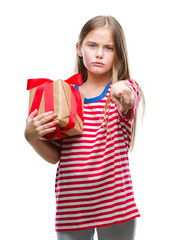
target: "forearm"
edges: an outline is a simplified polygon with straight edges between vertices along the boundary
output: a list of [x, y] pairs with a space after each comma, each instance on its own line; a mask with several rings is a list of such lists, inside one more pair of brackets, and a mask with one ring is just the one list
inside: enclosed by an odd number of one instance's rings
[[39, 137], [39, 139], [35, 141], [37, 142], [31, 143], [29, 141], [30, 144], [34, 149], [43, 159], [52, 164], [56, 164], [60, 159], [60, 148], [59, 148], [48, 141], [44, 139], [40, 139]]

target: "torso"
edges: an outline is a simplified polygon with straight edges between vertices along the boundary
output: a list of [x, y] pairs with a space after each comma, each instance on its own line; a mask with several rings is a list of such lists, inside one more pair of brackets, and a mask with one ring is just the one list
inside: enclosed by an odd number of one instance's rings
[[[132, 127], [132, 122], [123, 120], [120, 116], [118, 110], [112, 99], [109, 104], [109, 110], [106, 115], [106, 120], [109, 117], [108, 125], [106, 126], [104, 107], [109, 96], [111, 87], [110, 85], [107, 91], [99, 98], [84, 102], [84, 117], [83, 130], [82, 134], [62, 139], [61, 153], [56, 178], [56, 187], [55, 191], [56, 195], [56, 231], [82, 230], [90, 228], [100, 227], [126, 221], [139, 216], [139, 212], [135, 203], [129, 166], [128, 151], [131, 139]], [[89, 89], [83, 88], [85, 94], [89, 98]], [[95, 91], [94, 93], [99, 95], [99, 92]]]

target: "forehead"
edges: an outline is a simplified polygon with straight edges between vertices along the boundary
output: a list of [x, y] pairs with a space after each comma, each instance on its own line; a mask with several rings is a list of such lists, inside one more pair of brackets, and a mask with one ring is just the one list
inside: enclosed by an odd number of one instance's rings
[[86, 36], [84, 40], [84, 42], [90, 41], [107, 44], [113, 44], [113, 37], [111, 32], [109, 28], [105, 27], [99, 27], [101, 28], [97, 28], [89, 32]]

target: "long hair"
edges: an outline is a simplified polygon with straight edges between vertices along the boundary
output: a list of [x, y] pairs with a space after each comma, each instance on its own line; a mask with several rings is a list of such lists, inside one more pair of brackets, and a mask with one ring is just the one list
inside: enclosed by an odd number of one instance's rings
[[[117, 20], [114, 17], [110, 16], [96, 16], [88, 21], [82, 28], [78, 39], [78, 43], [82, 46], [83, 41], [87, 35], [88, 33], [97, 28], [107, 26], [105, 27], [109, 28], [112, 34], [114, 46], [114, 56], [113, 65], [111, 71], [110, 80], [112, 84], [120, 80], [123, 80], [130, 79], [130, 75], [128, 61], [128, 56], [125, 38], [123, 30], [121, 26]], [[77, 59], [76, 63], [77, 67], [77, 73], [81, 73], [83, 81], [84, 83], [87, 79], [87, 70], [83, 62], [83, 58], [81, 57], [77, 54], [76, 59]], [[131, 149], [132, 147], [133, 149], [135, 136], [136, 131], [136, 127], [137, 111], [136, 111], [132, 129]], [[111, 94], [110, 94], [106, 102], [105, 107], [105, 117], [106, 125], [107, 127], [106, 115], [107, 109], [109, 105], [109, 103], [111, 99]], [[143, 97], [143, 94], [141, 90], [141, 94]]]

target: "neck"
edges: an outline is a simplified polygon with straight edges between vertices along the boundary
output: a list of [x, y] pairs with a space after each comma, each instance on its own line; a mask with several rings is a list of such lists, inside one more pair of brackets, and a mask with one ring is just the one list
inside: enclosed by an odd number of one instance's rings
[[111, 80], [110, 78], [110, 74], [109, 73], [102, 75], [97, 75], [93, 74], [90, 72], [88, 72], [88, 77], [86, 83], [91, 84], [89, 85], [97, 87], [102, 86], [104, 86], [108, 84]]

